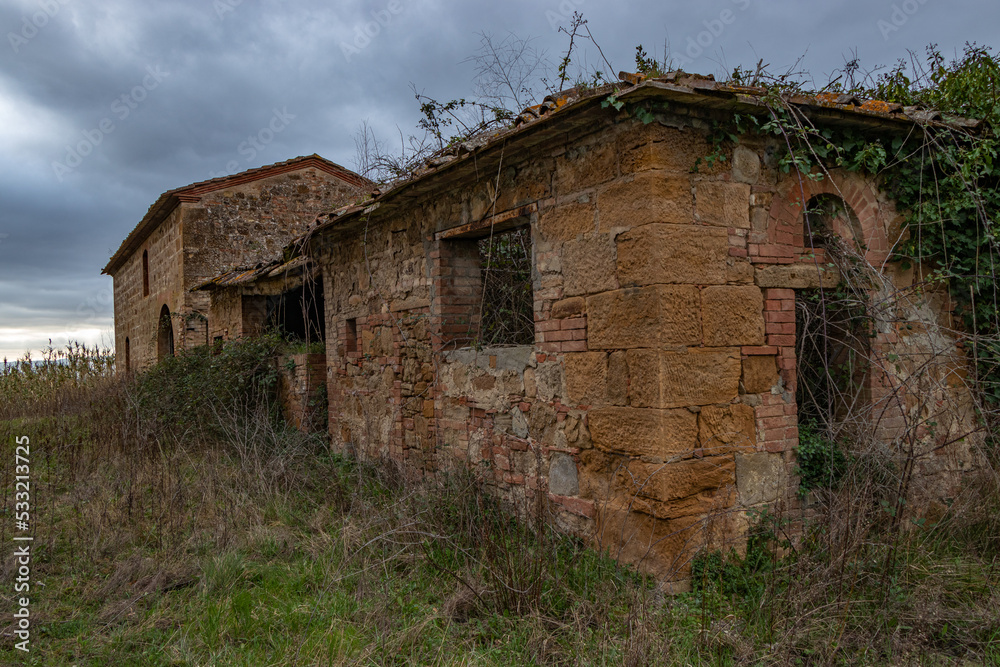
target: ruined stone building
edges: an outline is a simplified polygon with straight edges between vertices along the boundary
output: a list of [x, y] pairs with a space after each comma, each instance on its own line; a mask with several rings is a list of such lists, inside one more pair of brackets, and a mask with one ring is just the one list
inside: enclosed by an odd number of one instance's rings
[[[854, 368], [850, 401], [865, 408], [864, 432], [892, 455], [908, 446], [925, 496], [940, 500], [950, 496], [973, 461], [967, 434], [975, 430], [963, 350], [952, 336], [947, 293], [918, 289], [920, 266], [906, 269], [891, 260], [902, 231], [892, 202], [876, 181], [846, 171], [815, 180], [784, 172], [776, 162], [780, 137], [743, 136], [736, 146], [711, 142], [713, 128], [734, 114], [767, 114], [752, 89], [732, 88], [701, 77], [673, 74], [654, 80], [626, 76], [621, 90], [572, 91], [526, 110], [512, 127], [455, 147], [432, 158], [419, 172], [364, 201], [300, 222], [295, 231], [309, 231], [290, 251], [258, 267], [238, 267], [235, 255], [219, 262], [241, 270], [178, 276], [161, 289], [173, 312], [212, 293], [208, 322], [188, 331], [189, 345], [239, 334], [257, 297], [297, 287], [312, 274], [322, 278], [328, 430], [334, 447], [361, 457], [394, 459], [411, 477], [429, 479], [466, 466], [481, 472], [497, 495], [515, 502], [544, 495], [559, 525], [667, 579], [684, 579], [692, 554], [705, 545], [739, 544], [750, 510], [770, 504], [799, 513], [795, 456], [802, 412], [811, 409], [799, 392], [797, 311], [811, 293], [838, 285], [847, 255], [872, 299], [875, 328], [862, 344], [871, 363]], [[179, 254], [182, 242], [143, 223], [105, 270], [114, 275], [119, 354], [127, 336], [152, 341], [159, 301], [139, 310], [138, 252], [142, 244], [171, 243]], [[791, 100], [811, 122], [892, 133], [919, 131], [904, 109], [831, 96]], [[493, 304], [491, 281], [520, 254], [526, 263], [525, 306]], [[326, 201], [335, 200], [345, 176], [314, 168]], [[200, 202], [195, 224], [214, 219], [211, 207]], [[257, 258], [282, 244], [254, 236], [261, 245]], [[221, 182], [211, 191], [218, 202], [232, 186]], [[160, 253], [161, 271], [180, 271]], [[805, 225], [805, 210], [827, 235]], [[933, 433], [916, 426], [933, 417]], [[203, 280], [199, 293], [179, 292]]]
[[[271, 259], [290, 241], [305, 231], [318, 213], [354, 200], [367, 180], [315, 154], [221, 178], [200, 182], [165, 192], [157, 199], [102, 270], [114, 279], [115, 343], [120, 369], [142, 368], [167, 354], [209, 343], [213, 336], [208, 327], [209, 297], [206, 292], [192, 292], [192, 288], [233, 267], [252, 266]], [[253, 302], [240, 319], [248, 326], [260, 328], [267, 314], [264, 302]], [[215, 337], [239, 336], [243, 331], [215, 332]]]

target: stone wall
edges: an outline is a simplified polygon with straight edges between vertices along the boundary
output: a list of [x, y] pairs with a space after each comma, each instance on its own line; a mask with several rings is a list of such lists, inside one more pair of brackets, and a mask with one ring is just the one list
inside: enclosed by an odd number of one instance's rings
[[[801, 510], [794, 470], [797, 443], [795, 289], [835, 286], [838, 274], [826, 264], [823, 248], [807, 247], [798, 184], [779, 171], [772, 146], [749, 141], [710, 166], [701, 160], [715, 149], [707, 142], [708, 112], [682, 108], [649, 124], [597, 113], [577, 123], [575, 130], [521, 150], [507, 144], [502, 163], [477, 162], [478, 175], [447, 173], [401, 203], [382, 202], [378, 209], [326, 229], [313, 249], [324, 273], [330, 430], [334, 445], [368, 458], [391, 457], [413, 477], [429, 478], [464, 465], [478, 469], [498, 495], [516, 503], [545, 493], [556, 523], [668, 580], [684, 579], [694, 553], [704, 546], [739, 546], [752, 508], [777, 503], [787, 513]], [[482, 266], [472, 240], [501, 229], [529, 224], [533, 248], [534, 346], [476, 348]], [[814, 188], [840, 192], [860, 220], [861, 254], [882, 269], [898, 223], [891, 205], [871, 184], [840, 175]], [[876, 404], [899, 391], [875, 391], [885, 379], [871, 375], [869, 393]], [[937, 347], [955, 345], [937, 330]], [[939, 313], [946, 303], [926, 306]]]
[[325, 384], [326, 375], [325, 366], [325, 355], [321, 353], [304, 353], [302, 354], [282, 355], [277, 358], [277, 367], [279, 378], [279, 397], [286, 422], [294, 428], [305, 431], [324, 430], [326, 421]]
[[229, 270], [248, 267], [280, 257], [282, 250], [291, 240], [307, 231], [319, 213], [337, 208], [356, 199], [359, 195], [357, 188], [319, 169], [312, 167], [206, 193], [185, 217], [185, 281], [193, 286]]
[[209, 320], [209, 333], [211, 341], [223, 340], [227, 341], [260, 334], [264, 331], [267, 313], [266, 297], [261, 295], [245, 294], [243, 289], [239, 286], [211, 290], [210, 295]]
[[[245, 300], [240, 304], [231, 302], [227, 321], [217, 324], [209, 323], [210, 293], [205, 291], [191, 292], [192, 288], [228, 270], [253, 266], [277, 258], [289, 242], [306, 232], [319, 213], [341, 206], [357, 198], [358, 188], [313, 166], [206, 193], [196, 201], [182, 201], [114, 274], [116, 349], [124, 352], [126, 337], [130, 342], [130, 355], [133, 366], [139, 368], [155, 362], [157, 325], [162, 307], [166, 305], [172, 315], [176, 350], [188, 349], [209, 343], [223, 331], [232, 330], [230, 337], [237, 337], [254, 329], [260, 303]], [[143, 250], [148, 254], [150, 294], [143, 297], [142, 270]]]
[[[148, 237], [141, 250], [129, 257], [114, 278], [114, 309], [116, 349], [120, 352], [125, 349], [125, 340], [129, 338], [130, 360], [133, 368], [142, 368], [155, 362], [157, 350], [157, 328], [162, 307], [166, 305], [171, 313], [177, 313], [184, 302], [182, 263], [183, 252], [181, 226], [182, 211], [179, 207]], [[143, 250], [147, 251], [149, 294], [143, 295]], [[181, 340], [182, 325], [174, 317], [175, 342]], [[119, 359], [124, 360], [124, 354], [119, 354]]]

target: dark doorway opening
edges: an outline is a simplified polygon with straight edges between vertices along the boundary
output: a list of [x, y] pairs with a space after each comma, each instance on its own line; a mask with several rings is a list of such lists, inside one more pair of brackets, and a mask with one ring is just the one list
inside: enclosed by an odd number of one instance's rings
[[279, 331], [287, 340], [311, 343], [325, 340], [325, 324], [322, 282], [313, 279], [302, 286], [279, 295], [267, 297], [267, 327]]
[[858, 414], [858, 407], [866, 400], [865, 389], [869, 370], [870, 322], [866, 315], [865, 304], [849, 290], [801, 290], [796, 293], [796, 356], [797, 378], [796, 397], [800, 424], [807, 424], [825, 433], [836, 434], [852, 414]]
[[175, 352], [174, 341], [174, 336], [170, 312], [168, 307], [164, 305], [161, 310], [158, 323], [157, 342], [157, 354], [158, 360], [168, 356], [174, 356]]

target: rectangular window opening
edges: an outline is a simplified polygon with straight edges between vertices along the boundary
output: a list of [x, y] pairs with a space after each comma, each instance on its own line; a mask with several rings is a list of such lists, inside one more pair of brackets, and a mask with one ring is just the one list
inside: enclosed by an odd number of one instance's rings
[[358, 351], [357, 336], [357, 318], [346, 319], [345, 351], [345, 353], [354, 353]]
[[535, 339], [534, 306], [532, 283], [532, 251], [530, 226], [522, 226], [480, 238], [477, 242], [479, 252], [482, 288], [479, 342], [481, 346], [512, 346], [533, 344]]
[[148, 251], [144, 249], [142, 256], [142, 270], [143, 292], [143, 297], [148, 297], [150, 293]]
[[833, 290], [796, 290], [796, 397], [799, 425], [830, 434], [838, 432], [842, 424], [860, 411], [866, 403], [865, 391], [869, 369], [870, 324], [862, 304]]

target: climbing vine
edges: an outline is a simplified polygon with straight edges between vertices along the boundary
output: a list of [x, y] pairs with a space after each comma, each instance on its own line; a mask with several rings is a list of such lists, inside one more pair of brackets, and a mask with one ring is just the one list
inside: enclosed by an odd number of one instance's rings
[[1000, 295], [997, 288], [997, 272], [1000, 265], [1000, 165], [997, 129], [1000, 125], [1000, 61], [988, 48], [971, 44], [953, 61], [948, 62], [934, 45], [928, 47], [924, 61], [900, 62], [867, 85], [831, 85], [827, 91], [891, 104], [911, 107], [919, 128], [908, 133], [817, 127], [788, 99], [804, 91], [787, 81], [757, 76], [751, 83], [741, 71], [734, 72], [733, 83], [761, 85], [765, 91], [760, 99], [768, 114], [735, 116], [715, 123], [709, 137], [715, 150], [701, 160], [708, 166], [725, 159], [726, 149], [749, 133], [779, 137], [778, 168], [817, 181], [828, 177], [831, 168], [859, 172], [878, 178], [883, 188], [896, 202], [907, 235], [894, 251], [903, 268], [919, 267], [927, 284], [947, 284], [965, 331], [969, 333], [977, 372], [977, 385], [987, 402], [1000, 405]]

